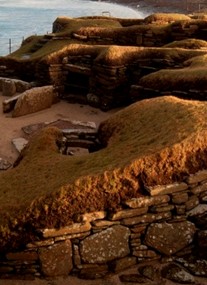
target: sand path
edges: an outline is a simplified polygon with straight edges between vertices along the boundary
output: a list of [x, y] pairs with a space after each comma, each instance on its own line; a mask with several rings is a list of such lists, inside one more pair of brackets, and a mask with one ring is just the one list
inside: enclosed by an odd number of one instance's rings
[[45, 122], [49, 122], [60, 119], [66, 118], [70, 120], [86, 121], [90, 121], [95, 122], [98, 127], [99, 123], [107, 118], [118, 110], [112, 110], [108, 112], [103, 112], [100, 110], [87, 105], [75, 104], [70, 104], [64, 101], [61, 101], [50, 108], [31, 114], [16, 118], [12, 118], [11, 113], [4, 114], [2, 108], [2, 102], [8, 97], [4, 97], [0, 92], [0, 158], [7, 159], [10, 163], [14, 162], [18, 155], [18, 153], [12, 143], [12, 139], [25, 136], [21, 128], [30, 124], [33, 124]]

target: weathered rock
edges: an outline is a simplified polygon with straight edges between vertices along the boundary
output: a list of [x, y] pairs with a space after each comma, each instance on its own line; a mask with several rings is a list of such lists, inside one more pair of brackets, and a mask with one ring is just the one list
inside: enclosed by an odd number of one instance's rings
[[111, 226], [120, 224], [120, 223], [119, 221], [115, 221], [101, 220], [97, 220], [92, 222], [93, 227], [100, 228], [110, 227]]
[[12, 142], [18, 152], [21, 153], [21, 152], [28, 143], [28, 142], [29, 141], [24, 138], [21, 137], [19, 138], [12, 139]]
[[140, 266], [138, 269], [138, 270], [140, 273], [140, 274], [149, 279], [153, 281], [157, 276], [157, 272], [155, 268], [156, 267], [154, 267], [151, 265], [143, 265], [145, 266]]
[[71, 234], [59, 236], [55, 237], [54, 240], [56, 242], [63, 241], [69, 239], [82, 239], [90, 235], [91, 232], [89, 231], [85, 231], [87, 232], [77, 233]]
[[97, 264], [93, 265], [89, 264], [85, 264], [84, 266], [80, 266], [81, 269], [79, 274], [78, 277], [82, 279], [94, 279], [103, 278], [108, 272], [108, 266], [106, 265], [101, 265]]
[[109, 266], [110, 271], [117, 272], [119, 272], [132, 266], [136, 264], [137, 262], [136, 257], [123, 257], [125, 258], [118, 259], [111, 262]]
[[14, 82], [16, 87], [16, 92], [22, 93], [23, 92], [31, 88], [32, 85], [28, 82], [21, 80], [17, 79], [13, 79]]
[[29, 251], [25, 252], [19, 252], [11, 253], [13, 252], [6, 254], [6, 258], [9, 260], [17, 260], [15, 261], [19, 260], [23, 262], [24, 260], [24, 262], [29, 261], [34, 261], [38, 260], [38, 254], [34, 251]]
[[154, 206], [150, 207], [150, 212], [155, 213], [169, 212], [170, 211], [174, 209], [174, 205], [167, 205], [163, 206], [165, 205], [161, 206], [161, 205], [159, 206]]
[[191, 174], [187, 179], [186, 181], [188, 184], [192, 184], [197, 183], [203, 181], [207, 179], [207, 170], [203, 170], [199, 171], [195, 174]]
[[141, 234], [145, 232], [147, 225], [137, 225], [133, 227], [132, 226], [131, 231], [133, 233], [137, 233]]
[[144, 208], [133, 209], [129, 209], [116, 212], [117, 213], [110, 214], [109, 219], [113, 221], [118, 220], [125, 219], [123, 218], [128, 218], [136, 216], [139, 216], [144, 214], [147, 213], [148, 209], [148, 207], [144, 207]]
[[191, 284], [195, 283], [195, 278], [189, 273], [185, 270], [179, 266], [175, 264], [171, 263], [163, 268], [161, 272], [162, 276], [163, 277], [167, 279], [172, 280], [172, 281], [184, 284]]
[[55, 237], [65, 235], [79, 234], [85, 232], [89, 231], [91, 228], [91, 227], [90, 223], [75, 223], [69, 226], [65, 227], [64, 227], [60, 229], [48, 229], [40, 230], [43, 235], [44, 238]]
[[196, 226], [202, 229], [207, 229], [207, 204], [201, 204], [199, 205], [187, 213], [188, 216], [190, 220], [196, 224]]
[[167, 255], [171, 255], [177, 252], [192, 242], [195, 232], [195, 225], [187, 221], [185, 222], [179, 222], [171, 224], [165, 222], [163, 223], [156, 223], [152, 224], [148, 227], [147, 232], [145, 238], [145, 243], [149, 246], [157, 250], [161, 253]]
[[170, 197], [167, 195], [151, 197], [144, 197], [134, 198], [125, 202], [125, 206], [126, 205], [131, 208], [135, 208], [146, 207], [154, 205], [158, 205], [164, 203], [166, 203], [170, 201]]
[[2, 92], [3, 96], [13, 96], [16, 92], [16, 87], [14, 81], [10, 79], [5, 79], [2, 84]]
[[100, 263], [105, 263], [114, 259], [124, 257], [128, 255], [130, 251], [128, 242], [129, 240], [130, 233], [129, 229], [123, 226], [118, 225], [107, 229], [99, 233], [97, 233], [91, 236], [86, 238], [81, 242], [80, 247], [80, 252], [82, 260], [86, 263], [93, 263], [91, 264]]
[[123, 219], [122, 224], [125, 225], [130, 226], [141, 223], [149, 223], [157, 221], [162, 220], [170, 219], [172, 215], [171, 216], [171, 212], [166, 212], [162, 213], [156, 214], [147, 213], [147, 214], [136, 217], [129, 218]]
[[186, 210], [188, 211], [194, 208], [199, 204], [199, 200], [197, 196], [195, 194], [193, 197], [192, 195], [186, 203], [185, 202]]
[[185, 215], [186, 211], [186, 209], [185, 205], [175, 205], [175, 207], [177, 215]]
[[199, 231], [197, 237], [198, 248], [198, 252], [200, 257], [206, 258], [207, 252], [207, 230], [202, 230], [204, 231]]
[[30, 243], [25, 246], [29, 249], [42, 247], [49, 246], [50, 246], [54, 244], [54, 239], [46, 239], [48, 240], [38, 241], [31, 243]]
[[192, 188], [191, 191], [194, 195], [197, 195], [206, 191], [207, 191], [207, 184], [205, 181], [205, 183], [198, 185], [197, 186]]
[[138, 274], [124, 274], [119, 277], [121, 282], [139, 283], [144, 284], [148, 281], [148, 279]]
[[68, 239], [67, 241], [58, 243], [51, 246], [47, 248], [41, 248], [39, 251], [39, 255], [41, 266], [42, 273], [47, 277], [62, 276], [66, 276], [69, 274], [73, 267], [72, 260], [72, 250], [71, 243]]
[[39, 87], [33, 88], [24, 92], [20, 98], [18, 100], [14, 108], [12, 115], [14, 117], [16, 117], [36, 112], [48, 108], [50, 108], [52, 104], [57, 103], [58, 100], [57, 95], [54, 91], [53, 86], [45, 86], [43, 87]]
[[172, 202], [175, 204], [180, 204], [184, 203], [188, 201], [188, 194], [186, 193], [177, 193], [173, 195], [172, 196]]
[[87, 96], [87, 100], [89, 104], [90, 105], [94, 107], [100, 107], [100, 99], [97, 95], [90, 93], [88, 93]]
[[20, 95], [12, 96], [11, 98], [4, 100], [2, 104], [3, 108], [3, 112], [5, 113], [9, 112], [13, 110], [17, 101], [22, 95], [23, 94], [18, 94]]
[[104, 211], [97, 211], [99, 212], [88, 213], [81, 215], [77, 217], [77, 222], [92, 222], [92, 221], [104, 219], [106, 216], [106, 212]]
[[184, 183], [177, 183], [166, 185], [160, 185], [152, 187], [146, 187], [146, 189], [149, 193], [152, 196], [159, 195], [170, 194], [186, 190], [188, 187], [188, 185], [187, 184], [183, 182]]
[[176, 261], [180, 263], [184, 267], [191, 273], [196, 276], [205, 277], [207, 277], [207, 260], [197, 258], [197, 257], [190, 255], [189, 256], [176, 259]]
[[142, 247], [140, 251], [140, 247], [137, 248], [135, 247], [132, 254], [137, 257], [146, 258], [150, 258], [150, 259], [159, 257], [159, 256], [155, 251], [151, 250], [143, 250]]
[[74, 243], [73, 248], [73, 263], [75, 267], [77, 267], [81, 265], [81, 258], [79, 253], [79, 249], [78, 245], [75, 245]]

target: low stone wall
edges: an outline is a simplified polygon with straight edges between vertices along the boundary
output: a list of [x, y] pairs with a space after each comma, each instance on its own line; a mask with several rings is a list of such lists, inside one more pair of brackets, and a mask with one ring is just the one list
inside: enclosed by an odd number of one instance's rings
[[203, 267], [198, 270], [198, 276], [207, 277], [207, 264], [206, 257], [207, 243], [207, 171], [203, 170], [189, 176], [182, 182], [169, 185], [149, 187], [145, 187], [146, 194], [138, 198], [125, 201], [118, 212], [102, 211], [77, 216], [72, 225], [57, 229], [38, 229], [35, 240], [14, 252], [9, 252], [0, 255], [0, 278], [22, 275], [29, 278], [37, 276], [52, 277], [75, 274], [80, 277], [95, 278], [102, 277], [110, 272], [116, 272], [146, 261], [157, 260], [162, 260], [170, 257], [171, 260], [183, 260], [187, 254], [196, 255]]
[[139, 85], [132, 85], [130, 88], [130, 92], [129, 97], [131, 102], [133, 103], [140, 100], [154, 98], [156, 97], [170, 95], [175, 96], [182, 99], [194, 100], [198, 100], [202, 101], [207, 100], [207, 94], [206, 90], [204, 90], [190, 89], [185, 91], [181, 90], [170, 90], [168, 91], [156, 90], [149, 88], [144, 87]]

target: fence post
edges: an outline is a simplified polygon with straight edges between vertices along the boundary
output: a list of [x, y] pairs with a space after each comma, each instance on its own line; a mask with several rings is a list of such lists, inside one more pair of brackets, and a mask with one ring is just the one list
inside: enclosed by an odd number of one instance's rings
[[9, 40], [9, 54], [11, 54], [11, 37]]

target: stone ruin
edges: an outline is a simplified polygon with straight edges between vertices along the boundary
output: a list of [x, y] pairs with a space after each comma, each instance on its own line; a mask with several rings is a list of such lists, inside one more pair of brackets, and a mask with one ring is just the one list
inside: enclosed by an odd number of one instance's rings
[[[20, 276], [27, 278], [43, 277], [52, 278], [74, 274], [82, 278], [91, 279], [102, 278], [110, 273], [118, 273], [122, 282], [143, 283], [157, 280], [160, 282], [167, 279], [180, 283], [196, 284], [196, 278], [205, 282], [207, 275], [207, 263], [206, 259], [207, 245], [206, 221], [207, 205], [207, 171], [203, 170], [187, 177], [183, 182], [146, 188], [146, 196], [127, 200], [117, 212], [101, 211], [83, 214], [75, 217], [73, 225], [56, 229], [39, 229], [36, 234], [36, 239], [19, 250], [8, 252], [0, 257], [0, 278], [12, 278]], [[122, 270], [139, 264], [139, 273], [133, 274], [121, 274]], [[162, 272], [155, 268], [159, 262], [162, 266]]]
[[[157, 185], [153, 187], [145, 187], [145, 196], [125, 201], [117, 212], [108, 211], [99, 211], [85, 214], [74, 217], [73, 224], [69, 226], [57, 229], [41, 228], [36, 232], [35, 240], [19, 249], [1, 254], [0, 261], [0, 278], [11, 278], [24, 275], [29, 278], [43, 277], [50, 278], [72, 274], [91, 279], [104, 277], [108, 274], [120, 272], [125, 269], [135, 265], [140, 267], [139, 274], [119, 276], [122, 282], [150, 282], [156, 280], [157, 269], [155, 265], [140, 266], [140, 265], [154, 261], [168, 263], [161, 272], [160, 282], [167, 279], [182, 283], [195, 283], [197, 277], [207, 278], [207, 263], [206, 259], [207, 245], [206, 218], [207, 208], [207, 174], [206, 169], [187, 176], [182, 182], [165, 185]], [[90, 53], [84, 56], [69, 54], [60, 56], [60, 63], [51, 62], [47, 65], [39, 64], [35, 71], [39, 82], [52, 83], [54, 87], [48, 87], [58, 93], [58, 97], [69, 101], [84, 102], [105, 110], [145, 98], [150, 98], [163, 95], [162, 90], [153, 90], [139, 85], [139, 79], [145, 75], [164, 68], [184, 67], [182, 61], [175, 67], [175, 63], [161, 58], [137, 58], [136, 62], [117, 65], [97, 62]], [[64, 141], [58, 142], [61, 154], [72, 154], [70, 147], [77, 146], [95, 149], [100, 147], [96, 135], [95, 127], [85, 125], [87, 132], [83, 126], [76, 128], [62, 129], [65, 136]], [[178, 40], [193, 36], [205, 39], [206, 27], [200, 28], [197, 24], [186, 26], [176, 22], [172, 27], [171, 40]], [[166, 44], [166, 30], [161, 33], [158, 42], [157, 37], [150, 29], [140, 34], [136, 34], [131, 45], [148, 47]], [[169, 92], [182, 97], [199, 99], [199, 96], [206, 99], [206, 90], [199, 90], [199, 84], [197, 90], [169, 90]], [[15, 106], [17, 99], [12, 98], [16, 102], [5, 102], [5, 113]], [[96, 37], [96, 42], [104, 41], [109, 43], [114, 42], [114, 38], [106, 38]], [[10, 93], [14, 95], [14, 84], [5, 81], [5, 85], [9, 86]], [[29, 132], [38, 126], [31, 126], [24, 130]], [[198, 55], [205, 54], [205, 50], [196, 51]], [[37, 128], [45, 127], [44, 123]], [[118, 38], [119, 42], [124, 38]]]
[[[53, 85], [60, 98], [68, 101], [89, 104], [105, 111], [118, 106], [125, 106], [139, 100], [166, 95], [163, 91], [158, 88], [148, 90], [146, 86], [142, 85], [141, 79], [145, 76], [160, 70], [171, 69], [185, 68], [185, 61], [190, 58], [206, 54], [206, 48], [192, 49], [185, 49], [182, 53], [183, 60], [178, 60], [178, 58], [170, 59], [166, 54], [176, 49], [165, 47], [170, 43], [187, 39], [206, 40], [206, 20], [195, 15], [190, 15], [181, 20], [173, 21], [172, 19], [159, 25], [151, 20], [150, 16], [145, 19], [132, 19], [131, 22], [123, 19], [117, 19], [123, 27], [121, 28], [105, 32], [104, 29], [90, 30], [81, 29], [66, 36], [58, 36], [58, 32], [62, 29], [61, 24], [58, 19], [54, 22], [53, 29], [53, 33], [45, 35], [45, 41], [53, 43], [58, 40], [72, 40], [75, 34], [77, 39], [79, 35], [79, 43], [72, 45], [71, 51], [69, 46], [63, 51], [41, 60], [35, 64], [31, 62], [23, 60], [18, 63], [8, 58], [1, 59], [0, 64], [0, 75], [4, 77], [14, 77], [20, 76], [25, 79], [37, 82], [41, 86]], [[177, 88], [167, 90], [167, 94], [172, 94], [181, 98], [192, 99], [205, 100], [206, 96], [205, 91], [198, 83], [194, 88], [184, 90]], [[109, 54], [111, 52], [116, 53], [120, 51], [124, 54], [129, 55], [127, 59], [122, 62], [108, 62], [101, 53]], [[14, 84], [10, 82], [7, 87], [8, 93], [13, 94], [15, 89]], [[130, 53], [134, 53], [133, 58], [130, 60]], [[126, 34], [130, 32], [131, 38]]]

